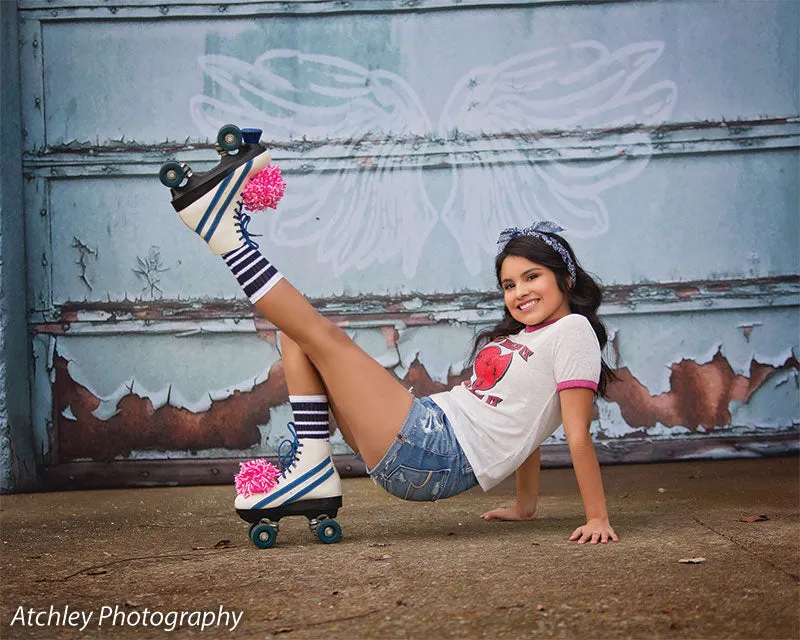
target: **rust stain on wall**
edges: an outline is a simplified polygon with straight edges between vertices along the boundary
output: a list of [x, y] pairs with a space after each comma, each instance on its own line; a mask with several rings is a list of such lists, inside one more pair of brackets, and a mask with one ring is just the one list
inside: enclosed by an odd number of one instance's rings
[[729, 425], [731, 421], [729, 406], [732, 399], [745, 404], [772, 372], [791, 368], [800, 369], [800, 364], [796, 358], [790, 357], [778, 368], [752, 360], [748, 377], [737, 375], [719, 350], [710, 363], [700, 365], [691, 360], [684, 360], [671, 366], [670, 391], [654, 396], [625, 368], [618, 369], [616, 373], [619, 379], [609, 386], [608, 400], [619, 404], [624, 421], [633, 427], [652, 427], [659, 423], [668, 426], [683, 426], [695, 432], [701, 426], [710, 431], [717, 427]]
[[[60, 462], [84, 458], [99, 461], [128, 456], [131, 451], [195, 451], [214, 448], [237, 450], [247, 449], [260, 442], [259, 425], [268, 422], [270, 408], [287, 404], [288, 397], [282, 361], [278, 361], [270, 368], [268, 379], [248, 392], [235, 392], [228, 398], [214, 402], [208, 411], [198, 413], [165, 405], [155, 410], [150, 400], [131, 393], [120, 400], [117, 414], [107, 420], [99, 420], [92, 413], [100, 404], [100, 400], [70, 377], [66, 358], [55, 356], [56, 377], [54, 389]], [[778, 367], [752, 361], [748, 377], [736, 375], [722, 353], [718, 351], [710, 363], [700, 365], [688, 359], [672, 365], [669, 392], [653, 396], [625, 367], [617, 370], [618, 381], [609, 385], [608, 400], [619, 404], [624, 421], [633, 428], [654, 426], [659, 423], [669, 426], [683, 426], [694, 431], [701, 426], [708, 430], [730, 424], [729, 404], [733, 400], [745, 403], [773, 372], [790, 368], [800, 369], [800, 363], [792, 356]], [[444, 391], [462, 383], [470, 377], [471, 368], [449, 376], [446, 384], [433, 380], [419, 360], [415, 359], [400, 382], [416, 396], [421, 397]], [[65, 419], [61, 414], [69, 406], [76, 420]], [[599, 417], [595, 406], [592, 418]]]
[[[270, 369], [268, 379], [249, 392], [236, 391], [228, 398], [214, 402], [208, 411], [198, 413], [166, 405], [155, 410], [150, 400], [133, 393], [122, 398], [118, 405], [118, 413], [108, 420], [99, 420], [92, 413], [100, 404], [100, 400], [84, 387], [73, 380], [68, 371], [66, 358], [56, 356], [54, 362], [55, 371], [54, 400], [58, 430], [59, 457], [61, 462], [82, 458], [97, 460], [109, 460], [119, 456], [128, 456], [132, 450], [164, 451], [169, 450], [194, 451], [213, 448], [246, 449], [260, 441], [258, 425], [268, 422], [270, 408], [288, 403], [282, 360], [277, 362]], [[60, 414], [69, 406], [76, 420], [67, 420]]]
[[470, 377], [471, 369], [467, 369], [456, 375], [448, 374], [448, 382], [445, 384], [433, 380], [423, 366], [416, 357], [409, 367], [407, 373], [401, 381], [407, 388], [411, 388], [415, 397], [424, 397], [447, 390], [462, 383]]
[[[166, 405], [155, 410], [150, 400], [133, 393], [124, 397], [119, 401], [117, 414], [106, 420], [97, 419], [92, 413], [100, 404], [100, 400], [87, 389], [70, 378], [66, 358], [56, 356], [54, 362], [55, 371], [54, 400], [58, 430], [59, 457], [61, 462], [85, 458], [99, 461], [128, 456], [131, 451], [195, 451], [214, 448], [237, 450], [246, 449], [261, 442], [258, 425], [268, 422], [270, 408], [288, 403], [288, 395], [282, 361], [278, 361], [271, 367], [267, 380], [247, 392], [236, 391], [228, 398], [213, 402], [209, 410], [199, 413]], [[409, 368], [407, 374], [400, 382], [420, 397], [448, 389], [468, 378], [469, 372], [449, 376], [447, 385], [434, 381], [416, 359]], [[75, 420], [65, 419], [61, 414], [69, 407]]]

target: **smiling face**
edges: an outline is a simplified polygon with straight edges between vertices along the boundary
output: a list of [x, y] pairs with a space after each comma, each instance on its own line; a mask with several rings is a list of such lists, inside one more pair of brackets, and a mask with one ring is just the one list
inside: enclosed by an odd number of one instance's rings
[[505, 304], [514, 319], [526, 325], [536, 325], [560, 319], [570, 313], [569, 304], [565, 294], [559, 289], [554, 272], [547, 267], [520, 256], [510, 255], [504, 259], [500, 272], [500, 284], [504, 293]]

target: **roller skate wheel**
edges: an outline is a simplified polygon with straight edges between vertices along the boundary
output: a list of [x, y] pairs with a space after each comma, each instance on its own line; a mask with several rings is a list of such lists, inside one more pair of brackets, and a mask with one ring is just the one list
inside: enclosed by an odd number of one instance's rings
[[341, 539], [342, 533], [340, 525], [334, 519], [326, 519], [319, 522], [317, 526], [316, 533], [319, 540], [325, 544], [329, 544], [337, 542]]
[[229, 152], [237, 150], [242, 145], [242, 131], [235, 125], [228, 124], [220, 128], [217, 137], [217, 143], [224, 151]]
[[179, 163], [175, 161], [170, 161], [163, 164], [159, 172], [159, 178], [162, 184], [167, 187], [172, 188], [178, 187], [183, 182], [186, 177], [184, 167]]
[[277, 537], [277, 532], [274, 526], [267, 524], [256, 524], [250, 527], [250, 539], [255, 546], [262, 549], [267, 549], [273, 546]]
[[244, 142], [248, 144], [257, 144], [260, 140], [262, 134], [262, 130], [254, 128], [245, 128], [241, 130]]

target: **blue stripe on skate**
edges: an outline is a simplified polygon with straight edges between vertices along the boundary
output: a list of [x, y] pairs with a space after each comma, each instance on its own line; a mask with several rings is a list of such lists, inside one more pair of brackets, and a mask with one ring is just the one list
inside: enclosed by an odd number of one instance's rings
[[331, 467], [317, 480], [306, 488], [294, 495], [291, 499], [287, 500], [284, 504], [288, 504], [292, 503], [296, 501], [301, 497], [309, 492], [318, 486], [323, 482], [333, 475], [334, 469]]
[[213, 223], [207, 232], [203, 237], [207, 242], [211, 239], [227, 208], [236, 196], [242, 184], [247, 177], [252, 164], [252, 160], [248, 160], [244, 167], [244, 169], [240, 175], [234, 187], [229, 193], [224, 203], [219, 209]]
[[323, 461], [290, 484], [277, 491], [251, 507], [251, 509], [257, 509], [261, 508], [290, 491], [322, 470], [327, 465], [332, 464], [330, 458]]
[[213, 198], [211, 202], [196, 228], [195, 229], [196, 233], [201, 234], [203, 226], [205, 225], [225, 189], [232, 178], [234, 171], [224, 178], [218, 186]]

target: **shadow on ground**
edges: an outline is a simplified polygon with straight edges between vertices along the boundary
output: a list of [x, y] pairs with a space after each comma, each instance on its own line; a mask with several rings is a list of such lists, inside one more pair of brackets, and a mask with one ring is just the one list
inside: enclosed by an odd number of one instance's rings
[[[367, 479], [344, 480], [344, 507], [338, 516], [344, 540], [331, 546], [318, 543], [302, 518], [282, 519], [277, 545], [268, 551], [254, 548], [247, 538], [247, 526], [232, 513], [232, 487], [209, 487], [90, 491], [4, 496], [0, 499], [2, 594], [0, 637], [101, 637], [312, 638], [512, 638], [527, 637], [602, 638], [797, 638], [800, 633], [800, 552], [798, 458], [605, 467], [604, 474], [612, 523], [622, 540], [617, 544], [593, 547], [567, 542], [570, 534], [581, 522], [582, 509], [571, 469], [544, 470], [539, 514], [527, 523], [484, 522], [478, 514], [513, 500], [513, 483], [486, 494], [479, 490], [435, 504], [407, 503], [387, 495]], [[744, 523], [741, 516], [761, 514], [768, 518]], [[679, 560], [700, 557], [706, 561], [687, 565]]]

